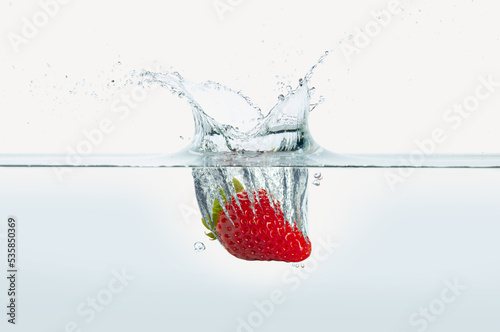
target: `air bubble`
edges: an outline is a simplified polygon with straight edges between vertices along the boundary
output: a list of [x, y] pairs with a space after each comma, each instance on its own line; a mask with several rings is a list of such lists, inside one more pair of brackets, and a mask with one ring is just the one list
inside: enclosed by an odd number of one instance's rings
[[299, 268], [300, 265], [298, 263], [294, 263], [291, 265], [295, 268]]
[[205, 246], [202, 242], [196, 242], [194, 245], [194, 249], [196, 252], [200, 252], [205, 250], [206, 247]]
[[320, 180], [324, 179], [323, 178], [322, 174], [321, 172], [317, 172], [314, 174], [314, 178]]
[[320, 186], [320, 181], [317, 179], [316, 179], [311, 183], [316, 186]]
[[301, 264], [300, 265], [301, 268], [305, 268], [305, 264], [303, 263]]
[[286, 89], [288, 93], [292, 93], [293, 90], [291, 86], [289, 84], [288, 86], [287, 84]]
[[279, 100], [282, 101], [285, 99], [284, 95], [280, 94], [278, 97]]

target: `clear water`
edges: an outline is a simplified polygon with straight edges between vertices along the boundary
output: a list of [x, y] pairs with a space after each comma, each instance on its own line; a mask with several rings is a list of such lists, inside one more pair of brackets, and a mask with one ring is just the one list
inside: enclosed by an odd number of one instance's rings
[[[51, 169], [39, 168], [10, 168], [0, 171], [0, 209], [3, 216], [15, 215], [19, 218], [20, 261], [21, 321], [26, 331], [63, 331], [68, 321], [76, 321], [84, 331], [111, 331], [118, 323], [123, 331], [146, 328], [153, 331], [168, 324], [180, 331], [237, 331], [241, 321], [252, 321], [261, 306], [268, 302], [276, 290], [283, 293], [284, 302], [275, 305], [273, 314], [264, 318], [256, 331], [334, 330], [339, 331], [418, 331], [410, 324], [409, 316], [439, 299], [448, 279], [455, 280], [468, 287], [432, 324], [428, 331], [467, 331], [448, 326], [456, 323], [471, 327], [486, 322], [497, 328], [499, 324], [495, 310], [500, 292], [498, 260], [500, 223], [498, 200], [500, 193], [500, 170], [419, 170], [392, 194], [384, 181], [385, 169], [322, 169], [323, 183], [319, 187], [308, 185], [308, 235], [313, 245], [313, 254], [301, 266], [283, 263], [249, 262], [233, 258], [218, 242], [205, 240], [200, 211], [192, 201], [195, 195], [191, 169], [78, 168], [62, 185], [55, 179]], [[134, 278], [89, 325], [76, 311], [80, 304], [98, 295], [114, 277], [113, 271], [123, 271]], [[5, 256], [6, 222], [0, 225], [0, 243]], [[193, 247], [196, 241], [205, 243], [206, 250], [197, 253]], [[330, 239], [336, 246], [331, 248], [325, 247]], [[66, 313], [57, 317], [54, 312]]]

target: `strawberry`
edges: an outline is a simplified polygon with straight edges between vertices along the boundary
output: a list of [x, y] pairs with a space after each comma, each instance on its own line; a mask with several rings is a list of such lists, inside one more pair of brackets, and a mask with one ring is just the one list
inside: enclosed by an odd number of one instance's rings
[[235, 257], [246, 260], [298, 262], [305, 260], [311, 253], [311, 244], [308, 238], [297, 227], [295, 223], [292, 227], [284, 218], [280, 202], [276, 200], [264, 189], [258, 189], [258, 195], [253, 190], [251, 199], [248, 191], [244, 189], [237, 179], [233, 179], [238, 203], [233, 195], [227, 201], [222, 189], [220, 189], [225, 205], [227, 216], [217, 198], [214, 202], [212, 218], [208, 223], [201, 219], [206, 228], [212, 231], [206, 234], [213, 240], [218, 238], [226, 250]]

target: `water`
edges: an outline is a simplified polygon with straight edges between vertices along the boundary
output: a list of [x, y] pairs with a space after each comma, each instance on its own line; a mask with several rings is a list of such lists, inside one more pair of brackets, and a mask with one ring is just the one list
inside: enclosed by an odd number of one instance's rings
[[314, 181], [313, 179], [312, 184], [316, 186], [320, 186], [321, 182], [321, 181], [323, 178], [322, 174], [320, 173], [322, 172], [317, 172], [315, 173], [314, 174]]
[[322, 174], [320, 173], [322, 172], [316, 172], [315, 174], [314, 172], [314, 177], [315, 179], [322, 180], [323, 178]]
[[197, 242], [194, 244], [194, 248], [195, 252], [200, 252], [205, 250], [206, 249], [205, 245], [201, 242]]
[[[324, 179], [320, 190], [310, 184], [314, 171], [309, 176], [308, 205], [308, 233], [313, 245], [313, 252], [303, 268], [281, 263], [251, 262], [235, 259], [215, 241], [205, 241], [198, 208], [191, 203], [195, 193], [190, 169], [161, 169], [103, 168], [79, 169], [62, 185], [55, 180], [49, 168], [11, 168], [0, 171], [2, 215], [17, 215], [20, 223], [21, 262], [23, 269], [21, 289], [38, 289], [40, 292], [24, 292], [24, 303], [40, 303], [38, 310], [25, 309], [25, 323], [30, 324], [28, 317], [36, 317], [43, 303], [52, 298], [51, 304], [74, 309], [89, 297], [95, 298], [114, 276], [112, 270], [135, 277], [95, 319], [106, 319], [107, 310], [137, 310], [137, 305], [146, 298], [154, 304], [143, 308], [156, 325], [160, 326], [167, 316], [180, 330], [237, 331], [240, 316], [245, 320], [257, 310], [253, 302], [265, 305], [276, 288], [284, 294], [285, 302], [275, 306], [273, 314], [258, 331], [276, 331], [275, 325], [286, 326], [288, 331], [296, 331], [296, 321], [288, 325], [288, 317], [301, 314], [310, 317], [301, 326], [325, 327], [333, 325], [340, 331], [365, 331], [374, 326], [380, 332], [395, 322], [401, 322], [396, 331], [416, 331], [408, 322], [408, 316], [441, 295], [445, 279], [455, 279], [469, 288], [439, 317], [445, 324], [455, 320], [445, 314], [457, 309], [465, 318], [471, 307], [461, 308], [461, 304], [481, 305], [477, 313], [491, 312], [491, 296], [500, 294], [498, 262], [495, 252], [500, 251], [500, 244], [496, 239], [500, 230], [498, 200], [500, 193], [500, 170], [421, 170], [392, 193], [383, 180], [385, 169], [321, 169]], [[77, 313], [61, 318], [58, 330], [63, 331], [67, 321], [74, 319], [94, 331]], [[385, 320], [358, 324], [355, 315], [370, 315], [374, 312]], [[193, 208], [192, 214], [185, 220], [177, 211], [184, 204]], [[381, 294], [389, 296], [382, 304], [359, 308], [359, 302], [381, 304]], [[197, 241], [205, 243], [205, 251], [195, 253], [193, 245]], [[330, 238], [341, 246], [335, 248], [322, 247]], [[89, 290], [75, 293], [75, 284], [83, 284]], [[6, 227], [0, 235], [1, 247], [6, 245]], [[482, 296], [477, 300], [470, 296], [477, 288]], [[498, 322], [492, 312], [487, 322]], [[134, 326], [145, 324], [139, 316]], [[221, 318], [207, 321], [205, 315]], [[59, 241], [46, 241], [56, 236]], [[50, 327], [52, 320], [42, 324]]]

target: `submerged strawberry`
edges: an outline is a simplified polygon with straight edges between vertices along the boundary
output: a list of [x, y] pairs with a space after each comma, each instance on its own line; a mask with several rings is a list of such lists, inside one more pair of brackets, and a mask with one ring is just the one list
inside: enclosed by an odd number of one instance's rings
[[213, 239], [217, 237], [229, 253], [238, 258], [248, 260], [299, 262], [308, 258], [311, 253], [311, 244], [308, 238], [295, 225], [291, 226], [284, 218], [280, 202], [274, 199], [263, 189], [259, 189], [258, 193], [252, 192], [252, 201], [249, 197], [249, 194], [236, 179], [232, 179], [237, 193], [237, 200], [233, 195], [228, 200], [224, 197], [227, 216], [217, 198], [214, 202], [212, 219], [214, 224], [210, 223], [210, 228], [204, 220], [202, 220], [207, 228], [215, 231], [218, 236], [211, 232], [206, 234]]

